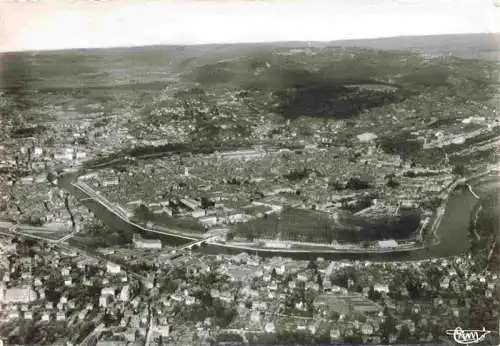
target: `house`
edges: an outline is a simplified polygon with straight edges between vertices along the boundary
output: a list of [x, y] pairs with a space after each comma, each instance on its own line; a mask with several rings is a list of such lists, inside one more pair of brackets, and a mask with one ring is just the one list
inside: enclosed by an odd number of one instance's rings
[[124, 285], [126, 286], [123, 286], [120, 292], [119, 298], [120, 296], [120, 301], [125, 302], [127, 302], [130, 298], [130, 286], [128, 285]]
[[56, 320], [58, 321], [62, 321], [66, 320], [66, 317], [64, 312], [62, 311], [58, 311], [56, 314]]
[[267, 333], [274, 333], [276, 330], [275, 326], [273, 322], [268, 322], [264, 327], [264, 331]]
[[365, 335], [369, 335], [373, 334], [374, 330], [373, 326], [367, 323], [364, 323], [361, 328], [361, 332]]
[[156, 329], [157, 333], [159, 333], [163, 338], [167, 338], [169, 336], [170, 330], [170, 326], [168, 325], [160, 325], [162, 326], [157, 326]]
[[114, 296], [115, 294], [115, 288], [113, 287], [103, 287], [101, 291], [101, 296]]
[[332, 342], [341, 340], [342, 339], [340, 330], [337, 328], [332, 328], [330, 331], [330, 339]]
[[262, 301], [256, 301], [258, 302], [253, 302], [252, 307], [254, 309], [260, 310], [264, 311], [268, 309], [268, 304], [266, 302]]
[[136, 334], [134, 329], [130, 328], [127, 328], [122, 334], [124, 338], [127, 342], [134, 343], [136, 340]]
[[250, 314], [250, 320], [251, 322], [256, 324], [260, 324], [261, 318], [262, 317], [260, 312], [258, 311], [252, 311]]
[[185, 198], [181, 199], [180, 202], [182, 205], [193, 211], [197, 209], [201, 208], [201, 202], [190, 198]]
[[297, 280], [299, 281], [306, 282], [308, 279], [307, 275], [303, 273], [299, 273], [297, 276]]
[[365, 143], [373, 142], [374, 140], [378, 138], [379, 137], [375, 134], [373, 133], [367, 132], [359, 135], [357, 135], [357, 138], [360, 142]]
[[216, 216], [203, 216], [205, 217], [200, 217], [199, 220], [204, 226], [208, 228], [217, 225], [218, 219]]
[[112, 263], [113, 262], [107, 262], [106, 267], [108, 273], [112, 274], [116, 274], [120, 273], [121, 269], [120, 265]]
[[105, 180], [101, 183], [102, 187], [114, 186], [119, 184], [119, 180], [118, 177], [116, 177], [111, 179]]
[[223, 301], [227, 303], [231, 303], [234, 299], [234, 297], [228, 292], [224, 292], [220, 294], [218, 298]]
[[185, 296], [185, 304], [187, 305], [191, 305], [195, 304], [196, 300], [195, 297], [191, 296], [187, 296], [186, 298]]
[[24, 286], [22, 287], [14, 287], [5, 289], [3, 297], [3, 301], [6, 303], [28, 303], [33, 301], [37, 299], [37, 293], [29, 286]]
[[100, 296], [99, 299], [99, 306], [105, 308], [107, 307], [108, 300], [107, 298], [109, 297], [105, 296]]
[[391, 240], [382, 240], [378, 241], [378, 246], [381, 248], [393, 248], [398, 246], [398, 243], [393, 239], [389, 239]]
[[388, 284], [384, 284], [376, 283], [374, 286], [374, 291], [381, 293], [389, 293], [389, 288]]
[[18, 311], [10, 311], [8, 315], [8, 319], [11, 320], [19, 319], [20, 316]]
[[43, 312], [42, 315], [41, 320], [44, 321], [49, 321], [50, 319], [50, 313], [48, 312]]
[[174, 294], [170, 296], [171, 299], [175, 301], [179, 302], [183, 301], [183, 297], [181, 295], [177, 294]]
[[197, 208], [191, 212], [191, 216], [194, 218], [200, 218], [206, 215], [205, 209]]
[[136, 248], [147, 249], [160, 249], [162, 248], [162, 244], [160, 239], [143, 239], [138, 237], [134, 237], [133, 242], [133, 243]]
[[450, 279], [448, 278], [444, 278], [440, 283], [440, 287], [443, 289], [448, 289], [450, 284]]
[[307, 329], [306, 325], [302, 324], [298, 324], [296, 328], [298, 331], [305, 331]]
[[275, 269], [277, 274], [279, 275], [283, 275], [285, 272], [285, 266], [282, 264], [277, 266], [273, 269]]
[[278, 287], [277, 282], [274, 281], [270, 283], [268, 287], [269, 289], [269, 290], [273, 291], [277, 291]]

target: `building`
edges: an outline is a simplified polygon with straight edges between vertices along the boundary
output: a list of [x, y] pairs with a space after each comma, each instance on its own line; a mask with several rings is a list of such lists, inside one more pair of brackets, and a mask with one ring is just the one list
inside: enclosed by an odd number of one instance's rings
[[34, 157], [39, 157], [43, 155], [43, 151], [42, 148], [38, 147], [35, 147], [34, 150]]
[[43, 312], [41, 319], [43, 321], [49, 321], [50, 319], [50, 313], [48, 312]]
[[222, 153], [218, 156], [222, 159], [233, 160], [240, 160], [244, 161], [261, 159], [266, 155], [265, 151], [258, 149], [252, 149], [248, 150], [242, 150]]
[[357, 139], [361, 142], [372, 142], [379, 137], [376, 134], [367, 132], [362, 134], [361, 134], [357, 136]]
[[133, 240], [134, 247], [144, 249], [161, 249], [162, 245], [161, 240], [157, 239], [144, 239], [136, 235], [134, 235]]
[[381, 248], [391, 248], [396, 247], [398, 246], [397, 242], [393, 239], [389, 239], [391, 240], [384, 240], [378, 241], [378, 246]]
[[5, 303], [28, 303], [33, 301], [37, 299], [37, 293], [30, 287], [16, 287], [3, 290], [0, 284], [0, 301], [3, 301]]
[[376, 283], [373, 288], [374, 290], [375, 291], [381, 293], [389, 293], [389, 286], [386, 284], [384, 284]]
[[120, 265], [112, 263], [113, 262], [107, 262], [106, 267], [107, 268], [107, 272], [112, 274], [116, 274], [120, 273], [121, 269]]
[[268, 322], [264, 327], [264, 331], [267, 333], [274, 333], [276, 330], [275, 326], [273, 322]]
[[62, 321], [66, 320], [66, 317], [64, 312], [62, 311], [58, 311], [56, 314], [56, 320], [58, 321]]
[[194, 218], [199, 218], [205, 216], [206, 213], [204, 209], [198, 208], [196, 209], [194, 209], [191, 214], [192, 214], [193, 219]]
[[217, 225], [217, 217], [215, 216], [207, 216], [199, 218], [199, 221], [206, 227], [212, 227], [216, 225]]
[[201, 208], [201, 202], [197, 201], [193, 199], [189, 198], [186, 197], [186, 198], [181, 199], [180, 202], [182, 205], [188, 208], [192, 211]]
[[108, 297], [106, 296], [103, 296], [99, 297], [99, 306], [105, 308], [107, 307], [108, 299]]
[[164, 325], [162, 326], [158, 326], [156, 327], [156, 331], [164, 338], [168, 337], [170, 332], [170, 326], [168, 325]]
[[17, 311], [10, 311], [8, 315], [8, 319], [11, 320], [19, 319], [19, 312]]
[[101, 296], [114, 296], [115, 294], [115, 288], [113, 287], [103, 287], [101, 291]]
[[120, 299], [121, 301], [126, 302], [130, 299], [130, 287], [129, 285], [125, 285], [120, 292]]
[[119, 184], [119, 179], [117, 178], [113, 178], [115, 179], [104, 180], [102, 183], [102, 187], [113, 186], [114, 186]]
[[85, 152], [76, 152], [76, 160], [82, 160], [86, 159], [87, 156]]
[[269, 240], [264, 243], [264, 247], [269, 248], [281, 248], [285, 249], [287, 248], [291, 248], [291, 244], [282, 241], [274, 240]]

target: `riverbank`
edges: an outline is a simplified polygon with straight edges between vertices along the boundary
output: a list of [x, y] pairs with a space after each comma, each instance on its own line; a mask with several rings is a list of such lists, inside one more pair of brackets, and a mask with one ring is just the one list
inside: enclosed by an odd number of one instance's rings
[[[446, 195], [437, 213], [431, 228], [435, 241], [426, 246], [420, 245], [386, 249], [365, 248], [353, 249], [320, 249], [316, 247], [306, 248], [266, 248], [255, 246], [240, 246], [236, 244], [211, 242], [202, 250], [208, 252], [218, 252], [235, 253], [246, 252], [255, 253], [263, 257], [278, 256], [306, 259], [317, 257], [333, 259], [366, 259], [387, 261], [398, 260], [420, 260], [432, 257], [438, 257], [449, 256], [463, 253], [467, 249], [468, 239], [468, 227], [472, 211], [477, 202], [477, 194], [471, 189], [461, 193], [453, 190], [461, 182], [472, 182], [487, 176], [491, 172], [484, 172], [467, 179], [457, 180], [447, 188]], [[114, 228], [126, 231], [130, 234], [137, 233], [145, 237], [156, 237], [170, 245], [179, 245], [199, 238], [199, 234], [191, 236], [184, 232], [182, 234], [140, 226], [125, 218], [109, 208], [106, 204], [92, 199], [88, 192], [76, 188], [73, 183], [87, 168], [78, 173], [72, 173], [68, 176], [61, 177], [60, 186], [75, 195], [79, 199], [87, 199], [85, 205], [106, 224]], [[100, 163], [106, 166], [106, 161]], [[110, 160], [115, 161], [116, 157]]]

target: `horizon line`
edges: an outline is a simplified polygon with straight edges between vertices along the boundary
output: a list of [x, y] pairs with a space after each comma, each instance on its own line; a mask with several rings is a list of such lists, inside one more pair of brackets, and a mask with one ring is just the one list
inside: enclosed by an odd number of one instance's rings
[[413, 34], [389, 36], [379, 36], [356, 38], [351, 38], [332, 40], [299, 40], [257, 41], [226, 42], [222, 41], [218, 42], [182, 43], [162, 43], [140, 44], [116, 45], [112, 45], [88, 47], [49, 48], [33, 49], [7, 50], [0, 50], [0, 55], [24, 53], [28, 54], [39, 53], [58, 53], [80, 51], [101, 50], [126, 49], [156, 47], [190, 47], [211, 46], [215, 45], [220, 46], [251, 45], [268, 44], [285, 44], [290, 43], [317, 44], [349, 42], [376, 40], [384, 40], [402, 38], [424, 38], [435, 37], [458, 36], [470, 36], [474, 35], [499, 36], [496, 40], [500, 48], [500, 32], [482, 31], [484, 32], [443, 33], [415, 35]]

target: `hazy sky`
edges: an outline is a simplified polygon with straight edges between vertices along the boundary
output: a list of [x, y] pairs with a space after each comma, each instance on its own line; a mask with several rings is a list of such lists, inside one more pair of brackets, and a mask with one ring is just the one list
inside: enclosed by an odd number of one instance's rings
[[188, 44], [287, 41], [293, 40], [316, 41], [408, 35], [422, 35], [462, 33], [500, 32], [500, 7], [493, 7], [493, 0], [301, 0], [249, 1], [239, 0], [205, 1], [119, 0], [98, 1], [78, 0], [46, 0], [18, 2], [3, 0], [0, 4], [0, 51], [77, 48], [161, 44]]

